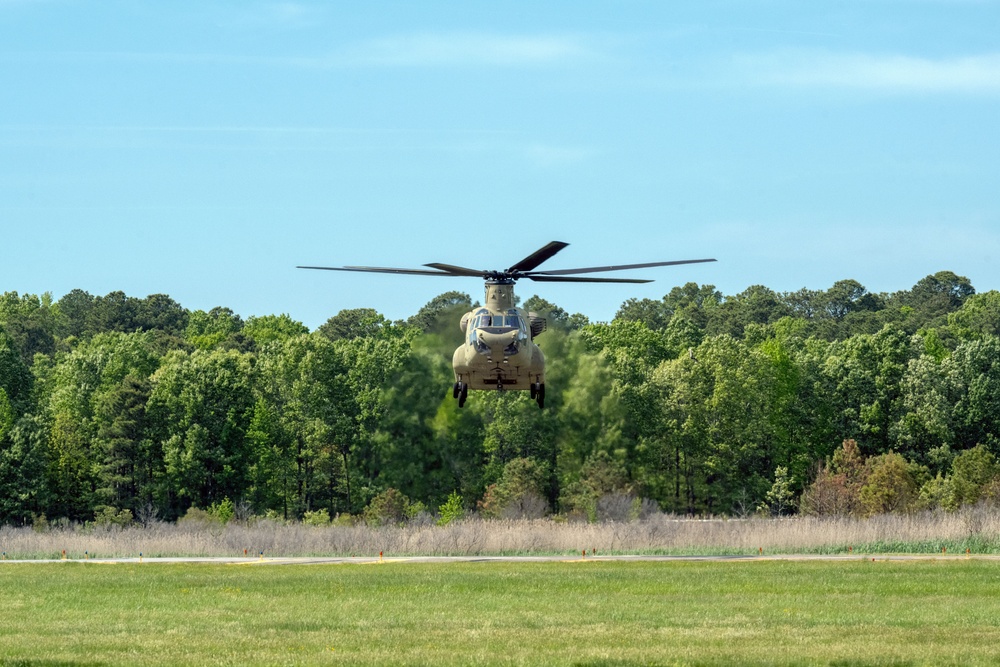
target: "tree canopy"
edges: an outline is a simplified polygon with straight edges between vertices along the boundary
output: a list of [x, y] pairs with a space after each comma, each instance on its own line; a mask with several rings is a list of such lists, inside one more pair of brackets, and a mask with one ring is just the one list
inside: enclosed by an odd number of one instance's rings
[[945, 270], [918, 280], [909, 291], [876, 295], [854, 280], [839, 280], [828, 289], [780, 293], [759, 284], [727, 297], [711, 285], [674, 286], [661, 300], [626, 300], [612, 322], [593, 323], [535, 295], [523, 305], [549, 321], [538, 341], [549, 359], [547, 409], [540, 411], [521, 393], [479, 393], [460, 411], [451, 397], [451, 353], [461, 340], [459, 317], [474, 305], [467, 293], [446, 292], [420, 308], [407, 321], [391, 322], [372, 308], [341, 311], [314, 331], [284, 314], [243, 318], [227, 307], [190, 311], [162, 293], [138, 298], [115, 292], [99, 297], [77, 289], [60, 298], [11, 292], [0, 295], [0, 523], [24, 524], [40, 518], [85, 521], [112, 511], [170, 519], [227, 502], [284, 518], [404, 515], [461, 502], [487, 516], [530, 516], [551, 511], [585, 520], [631, 517], [647, 502], [669, 512], [736, 514], [752, 511], [868, 514], [975, 503], [1000, 491], [1000, 293], [976, 293], [967, 279]]

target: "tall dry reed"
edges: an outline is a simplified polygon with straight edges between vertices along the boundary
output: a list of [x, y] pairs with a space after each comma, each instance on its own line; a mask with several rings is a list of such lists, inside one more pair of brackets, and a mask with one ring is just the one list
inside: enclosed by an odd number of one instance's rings
[[659, 514], [634, 522], [579, 523], [539, 520], [465, 520], [441, 527], [431, 524], [382, 527], [287, 524], [262, 520], [249, 523], [221, 525], [158, 523], [148, 527], [63, 526], [37, 531], [30, 528], [0, 527], [0, 547], [9, 559], [59, 557], [64, 549], [70, 558], [95, 557], [173, 556], [236, 556], [265, 554], [269, 556], [371, 556], [382, 552], [393, 555], [477, 555], [571, 553], [594, 549], [601, 553], [750, 553], [763, 549], [770, 553], [797, 553], [847, 550], [913, 551], [939, 550], [943, 545], [975, 544], [977, 551], [1000, 551], [1000, 513], [994, 509], [977, 506], [952, 513], [940, 512], [878, 516], [866, 519], [842, 517], [807, 517], [697, 520]]

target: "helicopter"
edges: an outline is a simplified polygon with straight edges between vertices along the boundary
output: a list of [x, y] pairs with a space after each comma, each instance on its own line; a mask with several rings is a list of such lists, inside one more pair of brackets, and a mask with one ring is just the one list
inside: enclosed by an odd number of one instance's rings
[[649, 283], [647, 279], [582, 277], [575, 274], [603, 272], [717, 261], [713, 259], [682, 260], [544, 271], [536, 268], [570, 244], [558, 241], [552, 241], [504, 270], [482, 270], [441, 263], [425, 264], [423, 269], [410, 269], [362, 266], [327, 267], [321, 266], [299, 266], [295, 268], [340, 271], [386, 273], [411, 275], [482, 278], [485, 282], [485, 304], [466, 313], [461, 318], [460, 327], [465, 337], [464, 342], [454, 351], [453, 362], [455, 377], [452, 394], [461, 409], [465, 404], [470, 390], [527, 390], [540, 408], [544, 408], [545, 390], [545, 356], [533, 339], [546, 330], [546, 320], [540, 316], [517, 307], [513, 289], [517, 280], [524, 279], [541, 282], [616, 283]]

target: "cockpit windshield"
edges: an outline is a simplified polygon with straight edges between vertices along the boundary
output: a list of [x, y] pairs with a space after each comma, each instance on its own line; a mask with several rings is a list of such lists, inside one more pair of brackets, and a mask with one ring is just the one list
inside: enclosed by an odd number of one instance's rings
[[472, 323], [473, 328], [491, 327], [496, 328], [519, 328], [521, 319], [516, 316], [504, 315], [494, 315], [486, 314], [476, 316]]
[[474, 314], [468, 326], [469, 342], [475, 342], [475, 330], [486, 328], [490, 329], [497, 333], [509, 331], [518, 331], [518, 340], [527, 339], [529, 330], [526, 321], [518, 315], [517, 310], [511, 309], [505, 314], [494, 314], [484, 308]]

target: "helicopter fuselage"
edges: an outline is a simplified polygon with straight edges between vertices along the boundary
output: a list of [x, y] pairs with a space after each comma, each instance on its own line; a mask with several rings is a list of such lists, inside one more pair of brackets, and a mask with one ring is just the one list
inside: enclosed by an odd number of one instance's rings
[[[505, 281], [488, 281], [486, 287], [486, 304], [465, 314], [460, 324], [465, 337], [463, 344], [456, 349], [453, 358], [456, 384], [467, 386], [469, 390], [528, 390], [544, 383], [545, 361], [543, 353], [533, 341], [532, 319], [527, 312], [514, 306], [513, 283]], [[540, 328], [536, 323], [534, 332], [540, 332]]]
[[545, 357], [532, 340], [545, 329], [545, 320], [517, 307], [512, 288], [518, 279], [547, 282], [602, 283], [647, 283], [648, 279], [591, 277], [577, 275], [682, 264], [714, 262], [714, 259], [703, 259], [597, 266], [547, 271], [537, 270], [539, 266], [567, 246], [566, 242], [552, 241], [504, 270], [486, 270], [441, 263], [425, 264], [422, 269], [362, 266], [301, 266], [297, 268], [358, 272], [447, 277], [483, 278], [486, 282], [486, 304], [465, 314], [459, 324], [466, 340], [453, 354], [454, 379], [453, 394], [460, 408], [464, 405], [470, 390], [528, 390], [540, 408], [544, 408], [545, 388]]

